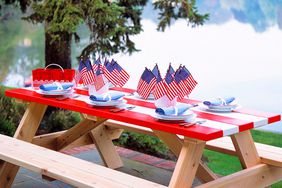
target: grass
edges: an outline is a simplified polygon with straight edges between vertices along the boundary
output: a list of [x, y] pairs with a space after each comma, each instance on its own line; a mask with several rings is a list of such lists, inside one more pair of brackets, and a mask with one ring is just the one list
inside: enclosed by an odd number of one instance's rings
[[[204, 150], [204, 155], [208, 158], [209, 162], [207, 163], [208, 167], [212, 169], [212, 171], [216, 173], [224, 176], [227, 175], [234, 173], [242, 169], [242, 168], [239, 161], [237, 157], [232, 156], [212, 151], [208, 150]], [[252, 135], [255, 142], [271, 145], [278, 147], [282, 147], [282, 135], [274, 133], [255, 130], [252, 130]], [[279, 182], [271, 186], [273, 188], [282, 188], [282, 181]]]

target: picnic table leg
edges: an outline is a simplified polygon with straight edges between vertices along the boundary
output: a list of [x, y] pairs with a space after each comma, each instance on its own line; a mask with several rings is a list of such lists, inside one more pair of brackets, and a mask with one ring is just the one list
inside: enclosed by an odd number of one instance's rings
[[[14, 136], [14, 138], [15, 138], [26, 141], [27, 142], [31, 142], [39, 126], [45, 112], [47, 108], [47, 105], [44, 105], [36, 103], [30, 103], [27, 108], [23, 117], [18, 127]], [[0, 183], [1, 187], [9, 188], [12, 184], [17, 173], [19, 169], [19, 167], [10, 163], [6, 162], [5, 162], [1, 165], [0, 174]]]
[[184, 140], [183, 144], [179, 157], [177, 161], [176, 166], [169, 184], [169, 188], [180, 188], [191, 187], [197, 171], [205, 145], [205, 142], [200, 140], [190, 139], [185, 137]]
[[93, 141], [96, 146], [99, 153], [105, 165], [110, 168], [115, 169], [123, 166], [123, 163], [119, 155], [116, 150], [111, 138], [111, 137], [108, 133], [107, 129], [105, 125], [101, 125], [91, 131], [90, 135]]
[[[155, 134], [156, 135], [162, 140], [177, 157], [179, 157], [181, 151], [182, 145], [183, 147], [183, 142], [177, 135], [165, 132], [153, 130]], [[208, 168], [204, 162], [200, 161], [199, 166], [197, 170], [196, 176], [204, 183], [214, 180], [218, 178], [216, 174], [215, 174]]]
[[91, 130], [100, 125], [108, 119], [100, 118], [96, 118], [94, 122], [94, 120], [84, 119], [58, 137], [56, 140], [57, 146], [57, 151], [62, 150], [69, 145], [78, 139], [86, 134], [88, 134]]
[[260, 161], [260, 157], [259, 156], [256, 148], [251, 134], [249, 130], [246, 131], [237, 133], [237, 134], [231, 136], [232, 141], [236, 150], [237, 156], [238, 156], [243, 167], [244, 168], [249, 168], [261, 163]]

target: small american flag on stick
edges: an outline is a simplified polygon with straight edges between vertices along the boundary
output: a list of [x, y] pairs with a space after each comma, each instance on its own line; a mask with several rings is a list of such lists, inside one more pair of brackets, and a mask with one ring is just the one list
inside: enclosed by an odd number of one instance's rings
[[104, 78], [103, 78], [104, 76], [102, 70], [102, 66], [100, 63], [97, 67], [96, 74], [95, 76], [97, 77], [95, 78], [96, 80], [94, 84], [94, 86], [96, 90], [97, 91], [101, 89], [105, 84]]
[[166, 93], [167, 89], [165, 84], [161, 76], [157, 65], [155, 65], [155, 66], [152, 72], [153, 72], [156, 78], [156, 82], [157, 82], [154, 90], [153, 93], [155, 100], [156, 100], [162, 97], [167, 94]]
[[167, 96], [171, 101], [177, 96], [178, 96], [179, 93], [181, 89], [179, 85], [176, 82], [174, 78], [170, 73], [169, 70], [168, 70], [164, 80], [167, 87], [167, 93], [166, 91]]
[[79, 69], [84, 86], [85, 85], [93, 84], [95, 81], [95, 77], [94, 72], [92, 68], [91, 63], [89, 59], [88, 58], [85, 62], [81, 61], [80, 63], [81, 63], [79, 67]]
[[147, 99], [149, 96], [151, 92], [154, 88], [156, 84], [156, 79], [154, 75], [149, 69], [145, 68], [145, 69], [138, 83], [137, 89], [137, 93], [141, 96], [143, 97], [141, 98]]

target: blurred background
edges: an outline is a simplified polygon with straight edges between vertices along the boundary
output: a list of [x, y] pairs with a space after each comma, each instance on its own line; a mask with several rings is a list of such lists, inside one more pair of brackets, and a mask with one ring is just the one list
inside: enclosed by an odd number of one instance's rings
[[[189, 97], [195, 99], [206, 99], [214, 97], [230, 95], [235, 96], [237, 101], [245, 108], [252, 108], [258, 110], [282, 114], [282, 76], [281, 72], [282, 68], [282, 0], [267, 1], [263, 0], [252, 1], [242, 0], [212, 0], [208, 1], [198, 0], [197, 5], [200, 13], [210, 13], [209, 19], [203, 26], [192, 28], [187, 26], [187, 21], [176, 21], [164, 32], [157, 32], [157, 23], [158, 13], [153, 10], [152, 4], [148, 3], [142, 16], [143, 32], [133, 38], [137, 48], [142, 50], [131, 55], [121, 53], [108, 58], [114, 58], [130, 73], [131, 77], [126, 87], [136, 88], [139, 78], [145, 67], [152, 69], [157, 62], [163, 75], [171, 62], [175, 70], [181, 64], [186, 66], [198, 82], [197, 86]], [[12, 12], [8, 10], [13, 8], [13, 12], [8, 14], [0, 19], [0, 79], [1, 85], [16, 87], [23, 87], [25, 82], [29, 80], [32, 69], [44, 66], [44, 26], [40, 24], [35, 25], [19, 19], [23, 16], [20, 10], [16, 10], [12, 7], [7, 7], [2, 11]], [[73, 68], [77, 68], [78, 63], [76, 58], [89, 41], [89, 32], [86, 26], [81, 25], [78, 32], [82, 37], [79, 44], [73, 42], [72, 63]], [[265, 130], [282, 133], [282, 124], [280, 122], [262, 128]]]

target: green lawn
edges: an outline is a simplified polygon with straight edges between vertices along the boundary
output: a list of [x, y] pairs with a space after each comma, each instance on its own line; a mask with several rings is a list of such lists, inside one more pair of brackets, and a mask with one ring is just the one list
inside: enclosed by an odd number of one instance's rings
[[[212, 151], [206, 150], [205, 149], [204, 155], [207, 157], [209, 161], [207, 165], [216, 173], [222, 175], [227, 175], [238, 171], [242, 169], [239, 161], [237, 157], [232, 156]], [[280, 147], [282, 147], [282, 135], [268, 132], [253, 130], [252, 129], [252, 134], [255, 142], [257, 142], [275, 146]], [[282, 181], [280, 181], [272, 186], [272, 188], [282, 188]]]

